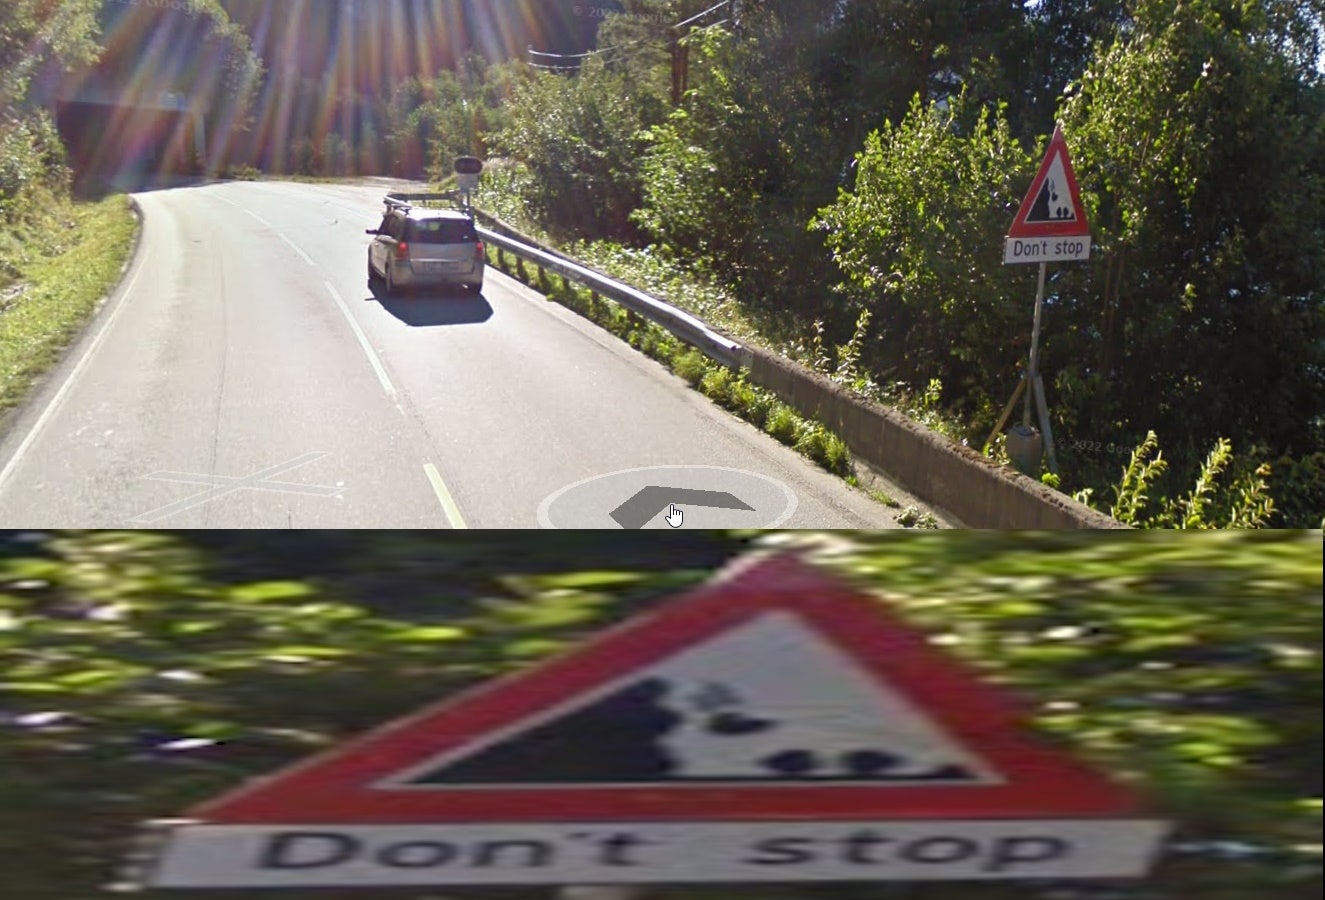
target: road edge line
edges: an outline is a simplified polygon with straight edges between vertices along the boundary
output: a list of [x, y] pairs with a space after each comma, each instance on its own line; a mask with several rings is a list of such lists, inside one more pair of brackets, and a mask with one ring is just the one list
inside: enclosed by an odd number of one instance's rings
[[[0, 492], [32, 445], [57, 411], [103, 341], [125, 305], [128, 297], [146, 267], [147, 252], [144, 248], [145, 216], [136, 198], [128, 194], [129, 202], [140, 224], [128, 258], [121, 268], [121, 279], [98, 303], [98, 310], [105, 308], [106, 303], [119, 296], [113, 308], [64, 381], [0, 470]], [[127, 282], [122, 277], [131, 267], [135, 270]]]
[[324, 281], [325, 286], [350, 326], [365, 353], [381, 384], [388, 397], [394, 401], [397, 399], [396, 391], [390, 379], [380, 358], [369, 342], [359, 323], [355, 320], [344, 300], [333, 284], [328, 281]]
[[468, 528], [453, 497], [447, 487], [435, 465], [428, 461], [423, 466], [426, 475], [442, 507], [447, 520], [453, 529], [459, 530]]

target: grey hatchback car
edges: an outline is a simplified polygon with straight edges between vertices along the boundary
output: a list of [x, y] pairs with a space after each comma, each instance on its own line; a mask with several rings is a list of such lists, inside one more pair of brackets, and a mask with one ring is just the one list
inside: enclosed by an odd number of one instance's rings
[[442, 209], [418, 205], [422, 203], [452, 200], [453, 194], [399, 194], [386, 197], [387, 209], [379, 228], [366, 230], [374, 237], [368, 248], [368, 278], [371, 287], [381, 284], [387, 296], [396, 294], [402, 289], [431, 286], [460, 286], [476, 293], [482, 289], [485, 266], [484, 246], [478, 236], [473, 218], [465, 209]]

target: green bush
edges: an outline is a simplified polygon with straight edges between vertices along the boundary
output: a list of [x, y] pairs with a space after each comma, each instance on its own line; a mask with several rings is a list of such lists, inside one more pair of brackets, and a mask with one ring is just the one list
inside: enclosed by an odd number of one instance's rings
[[703, 376], [700, 386], [701, 391], [716, 403], [726, 409], [740, 411], [733, 397], [733, 389], [737, 381], [737, 377], [733, 371], [723, 366], [716, 366]]
[[[991, 386], [999, 384], [1017, 358], [1009, 353], [1009, 336], [1025, 332], [1025, 266], [1003, 266], [988, 248], [989, 235], [1003, 233], [1035, 163], [1012, 132], [1004, 111], [983, 106], [964, 95], [923, 103], [917, 95], [904, 119], [868, 135], [856, 160], [854, 186], [820, 211], [810, 226], [823, 234], [847, 280], [849, 294], [887, 328], [877, 345], [864, 346], [869, 319], [858, 320], [854, 336], [839, 352], [840, 377], [853, 379], [891, 366], [897, 378], [916, 385], [936, 378], [949, 385], [963, 385], [969, 401], [984, 400]], [[920, 402], [936, 419], [939, 406]]]
[[637, 96], [620, 75], [599, 64], [586, 64], [574, 79], [547, 73], [514, 81], [505, 126], [489, 137], [497, 153], [520, 161], [532, 177], [522, 182], [524, 206], [553, 232], [572, 236], [619, 237], [636, 233], [629, 216], [641, 203], [637, 160], [642, 149], [641, 130], [661, 120], [662, 105]]
[[896, 518], [897, 522], [905, 527], [926, 530], [937, 530], [940, 526], [932, 514], [913, 505], [908, 505], [899, 512]]
[[[1220, 437], [1209, 453], [1189, 492], [1180, 496], [1157, 496], [1155, 485], [1169, 468], [1152, 430], [1133, 452], [1119, 482], [1113, 489], [1114, 499], [1107, 513], [1122, 523], [1141, 528], [1169, 528], [1192, 529], [1264, 527], [1275, 510], [1275, 504], [1268, 492], [1269, 465], [1235, 460], [1230, 442]], [[1074, 496], [1081, 502], [1090, 504], [1093, 491], [1087, 488]]]
[[776, 398], [772, 393], [767, 391], [755, 390], [749, 404], [749, 421], [761, 429], [766, 429], [771, 414], [778, 402]]
[[33, 198], [44, 192], [54, 192], [62, 196], [68, 190], [70, 175], [66, 165], [65, 151], [52, 119], [42, 111], [10, 119], [0, 118], [0, 221], [15, 222], [32, 204]]
[[261, 172], [253, 166], [248, 164], [232, 164], [226, 168], [222, 177], [227, 179], [252, 181], [257, 179], [261, 176]]
[[1325, 528], [1325, 451], [1295, 459], [1285, 455], [1272, 465], [1270, 476], [1270, 494], [1275, 498], [1276, 514], [1274, 524], [1279, 527]]
[[850, 455], [845, 443], [819, 423], [804, 423], [794, 445], [796, 450], [814, 461], [827, 471], [844, 476], [850, 473]]
[[780, 402], [776, 402], [769, 413], [765, 427], [766, 432], [775, 439], [784, 444], [790, 446], [795, 444], [799, 435], [799, 419], [795, 412], [788, 406]]
[[691, 348], [675, 356], [673, 360], [673, 371], [693, 386], [699, 386], [709, 367], [709, 361], [700, 351]]

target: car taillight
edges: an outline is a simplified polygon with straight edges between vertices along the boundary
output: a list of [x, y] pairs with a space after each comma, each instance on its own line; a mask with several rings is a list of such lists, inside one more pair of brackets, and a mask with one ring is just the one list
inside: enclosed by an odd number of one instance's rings
[[485, 250], [484, 245], [481, 241], [476, 244], [476, 259], [481, 260], [485, 258]]
[[395, 258], [399, 261], [403, 261], [408, 259], [409, 245], [407, 242], [402, 241], [397, 243], [395, 251]]

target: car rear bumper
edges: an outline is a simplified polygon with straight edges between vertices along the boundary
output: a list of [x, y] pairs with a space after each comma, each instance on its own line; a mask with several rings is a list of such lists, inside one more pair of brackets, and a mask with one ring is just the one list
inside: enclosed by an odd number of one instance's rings
[[398, 265], [393, 271], [393, 279], [402, 286], [435, 286], [477, 284], [483, 280], [484, 268], [480, 265], [457, 271], [422, 271], [411, 265]]

